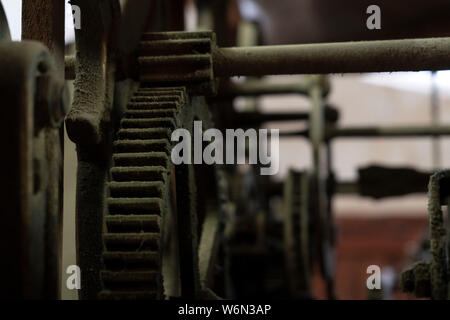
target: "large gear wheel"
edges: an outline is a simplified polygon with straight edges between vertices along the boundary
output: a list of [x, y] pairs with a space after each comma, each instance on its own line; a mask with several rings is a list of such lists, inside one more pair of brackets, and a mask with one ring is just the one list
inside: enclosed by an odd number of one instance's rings
[[[194, 297], [201, 293], [200, 282], [198, 247], [202, 229], [200, 225], [207, 215], [202, 199], [197, 201], [197, 188], [199, 181], [191, 165], [174, 166], [171, 161], [171, 132], [179, 127], [192, 131], [194, 120], [202, 120], [206, 128], [211, 125], [206, 104], [203, 98], [197, 97], [189, 98], [184, 87], [151, 88], [140, 87], [130, 100], [120, 122], [114, 143], [113, 162], [110, 171], [110, 181], [107, 186], [106, 212], [104, 216], [103, 249], [102, 257], [104, 269], [100, 272], [102, 288], [98, 298], [105, 299], [161, 299], [177, 296]], [[217, 199], [220, 188], [216, 185], [207, 187], [212, 197]], [[210, 184], [217, 184], [217, 177], [209, 176]], [[210, 168], [214, 176], [217, 169]]]
[[[175, 234], [172, 212], [174, 199], [171, 190], [174, 172], [170, 159], [171, 144], [170, 137], [172, 130], [181, 126], [181, 121], [178, 117], [187, 101], [187, 97], [184, 88], [162, 88], [158, 89], [140, 88], [131, 99], [123, 116], [114, 146], [113, 165], [110, 170], [110, 180], [108, 187], [107, 212], [104, 219], [105, 231], [103, 235], [104, 246], [103, 259], [104, 269], [100, 274], [103, 287], [99, 298], [114, 299], [164, 299], [164, 286], [171, 280], [163, 281], [163, 275], [171, 266], [176, 274], [176, 262], [167, 262], [168, 266], [164, 266], [165, 259], [162, 248], [170, 249], [170, 236]], [[173, 280], [176, 275], [167, 277]]]

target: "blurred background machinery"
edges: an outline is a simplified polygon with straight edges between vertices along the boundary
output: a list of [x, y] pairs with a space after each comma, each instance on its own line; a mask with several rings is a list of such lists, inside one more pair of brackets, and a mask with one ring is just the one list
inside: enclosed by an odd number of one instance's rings
[[[3, 168], [2, 209], [6, 228], [0, 239], [5, 257], [1, 272], [12, 275], [2, 286], [2, 296], [20, 298], [139, 299], [218, 299], [222, 298], [347, 299], [448, 298], [448, 217], [440, 211], [448, 202], [448, 174], [445, 153], [450, 126], [443, 124], [448, 114], [443, 108], [439, 81], [450, 67], [450, 21], [444, 0], [407, 2], [378, 1], [382, 14], [382, 29], [368, 30], [365, 23], [369, 1], [270, 1], [266, 0], [164, 1], [114, 0], [22, 1], [19, 10], [21, 30], [18, 38], [10, 1], [2, 1], [8, 15], [11, 33], [5, 15], [1, 14], [1, 97], [8, 107], [3, 109], [2, 139], [10, 157], [2, 157]], [[258, 165], [176, 165], [171, 162], [172, 132], [180, 127], [192, 133], [197, 119], [203, 122], [203, 129], [280, 128], [279, 176], [260, 176]], [[389, 80], [372, 74], [337, 76], [329, 74], [386, 72], [425, 71], [429, 73], [386, 75], [410, 90], [423, 83], [431, 89], [426, 94], [383, 87]], [[67, 265], [80, 265], [82, 290], [70, 292], [65, 286]], [[366, 290], [367, 267], [374, 264], [382, 268], [382, 291]], [[80, 11], [79, 29], [65, 34], [65, 9]], [[429, 139], [431, 143], [417, 142], [415, 148], [408, 144], [412, 138]], [[383, 208], [380, 199], [396, 197]], [[389, 148], [380, 145], [407, 138]], [[390, 120], [380, 125], [374, 119]]]

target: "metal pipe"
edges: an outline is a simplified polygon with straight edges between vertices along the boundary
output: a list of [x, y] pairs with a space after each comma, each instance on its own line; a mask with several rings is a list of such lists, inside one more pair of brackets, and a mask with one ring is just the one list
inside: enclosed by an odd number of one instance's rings
[[[238, 126], [253, 126], [268, 122], [289, 121], [310, 120], [310, 113], [304, 112], [273, 112], [269, 113], [253, 112], [241, 112], [233, 114], [233, 123]], [[337, 110], [329, 106], [325, 106], [323, 111], [323, 115], [326, 122], [335, 123], [339, 116]]]
[[426, 38], [420, 39], [369, 41], [332, 43], [270, 46], [219, 48], [213, 50], [213, 63], [215, 76], [221, 77], [228, 76], [253, 76], [291, 74], [317, 74], [340, 73], [379, 72], [441, 70], [450, 69], [450, 38]]
[[374, 137], [372, 138], [383, 137], [389, 138], [404, 137], [436, 136], [450, 135], [450, 126], [406, 126], [404, 127], [365, 127], [343, 128], [329, 129], [327, 132], [327, 138], [357, 138], [362, 137], [367, 138]]
[[233, 115], [233, 123], [237, 126], [257, 126], [267, 122], [286, 121], [290, 121], [309, 120], [309, 114], [304, 112], [280, 113], [271, 113], [249, 112], [241, 112]]
[[279, 84], [281, 83], [271, 83], [264, 81], [252, 81], [254, 80], [241, 83], [234, 83], [230, 82], [225, 84], [221, 84], [219, 89], [218, 96], [221, 97], [253, 96], [267, 95], [288, 94], [293, 94], [308, 95], [309, 89], [309, 84], [305, 82], [298, 82]]

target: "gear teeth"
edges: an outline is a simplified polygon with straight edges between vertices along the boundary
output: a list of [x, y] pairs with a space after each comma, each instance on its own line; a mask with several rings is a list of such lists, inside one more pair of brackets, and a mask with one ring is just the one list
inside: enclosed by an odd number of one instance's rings
[[162, 182], [109, 182], [109, 188], [111, 197], [119, 198], [124, 197], [139, 197], [150, 196], [153, 198], [162, 198], [164, 185]]
[[113, 180], [118, 182], [125, 181], [165, 181], [167, 169], [161, 166], [137, 166], [135, 167], [115, 167], [110, 170]]
[[106, 248], [110, 251], [137, 251], [158, 250], [160, 241], [160, 233], [107, 233], [103, 235]]
[[161, 217], [156, 215], [113, 215], [115, 216], [108, 215], [106, 218], [106, 226], [109, 232], [116, 233], [137, 233], [141, 232], [152, 233], [159, 233], [161, 230]]
[[147, 55], [145, 54], [158, 55], [177, 54], [181, 54], [187, 52], [193, 52], [206, 53], [211, 51], [211, 42], [207, 39], [187, 39], [183, 40], [167, 40], [145, 41], [140, 42], [140, 55]]
[[151, 119], [165, 117], [174, 117], [176, 113], [176, 109], [174, 108], [166, 109], [161, 109], [139, 110], [130, 110], [125, 113], [125, 117], [129, 119], [137, 118], [138, 119]]
[[160, 215], [163, 207], [162, 203], [162, 199], [158, 198], [109, 198], [107, 201], [110, 214], [121, 214], [129, 212], [132, 214], [156, 214]]
[[103, 254], [104, 263], [106, 267], [110, 270], [137, 270], [149, 268], [153, 268], [158, 267], [159, 263], [159, 254], [155, 251], [147, 251], [145, 252], [108, 252]]
[[168, 128], [172, 130], [174, 130], [176, 125], [174, 119], [169, 117], [164, 117], [164, 118], [142, 119], [123, 119], [121, 123], [123, 128], [131, 129], [136, 128], [134, 129], [150, 128], [155, 127]]
[[118, 134], [118, 138], [122, 140], [132, 140], [137, 139], [135, 140], [158, 139], [169, 139], [170, 133], [172, 132], [168, 129], [162, 128], [157, 128], [155, 129], [123, 129], [119, 130]]
[[111, 181], [107, 185], [108, 196], [106, 200], [107, 210], [105, 217], [105, 230], [103, 234], [104, 250], [102, 256], [104, 267], [100, 275], [103, 288], [99, 293], [99, 299], [120, 300], [163, 299], [164, 295], [161, 268], [161, 259], [162, 255], [160, 246], [162, 226], [168, 194], [166, 190], [171, 169], [169, 158], [171, 148], [170, 135], [175, 128], [177, 114], [187, 100], [185, 89], [181, 87], [173, 88], [140, 88], [131, 99], [124, 114], [114, 145], [113, 165], [110, 171]]
[[118, 141], [114, 143], [115, 151], [118, 153], [151, 152], [164, 152], [169, 153], [170, 149], [170, 143], [165, 139], [156, 139], [152, 140], [124, 140]]
[[147, 153], [126, 153], [114, 154], [113, 157], [115, 164], [121, 167], [146, 166], [152, 166], [167, 167], [169, 158], [166, 152], [149, 152]]
[[150, 99], [146, 96], [141, 96], [143, 97], [134, 97], [128, 105], [128, 110], [143, 110], [164, 109], [179, 109], [180, 105], [180, 102], [176, 101], [174, 101], [172, 97], [166, 97], [166, 99], [161, 99], [164, 101], [155, 101], [155, 99]]

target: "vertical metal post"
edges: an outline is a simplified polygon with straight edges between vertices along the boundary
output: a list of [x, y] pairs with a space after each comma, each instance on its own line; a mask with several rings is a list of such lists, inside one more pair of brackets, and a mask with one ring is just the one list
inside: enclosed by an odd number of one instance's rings
[[[430, 108], [431, 116], [431, 123], [433, 127], [439, 125], [440, 108], [439, 107], [439, 95], [437, 83], [437, 72], [433, 71], [431, 74], [431, 104]], [[441, 159], [440, 138], [438, 137], [433, 137], [432, 146], [432, 153], [433, 169], [437, 169], [441, 167]]]
[[[49, 182], [47, 193], [46, 231], [45, 276], [45, 282], [47, 286], [45, 290], [47, 299], [60, 299], [61, 256], [62, 240], [63, 183], [63, 140], [63, 127], [59, 129], [47, 128], [45, 141], [46, 157], [49, 166], [48, 175]], [[57, 77], [64, 81], [64, 55], [65, 7], [65, 0], [23, 0], [22, 7], [22, 39], [26, 39], [40, 41], [50, 49], [58, 71]]]
[[327, 177], [326, 173], [327, 169], [327, 161], [325, 145], [325, 121], [323, 95], [322, 88], [326, 82], [326, 78], [322, 76], [312, 76], [309, 94], [312, 105], [310, 116], [310, 127], [309, 136], [312, 146], [313, 164], [312, 189], [314, 205], [313, 204], [317, 230], [318, 249], [320, 256], [320, 263], [322, 271], [327, 287], [327, 294], [329, 299], [334, 299], [334, 285], [333, 281], [334, 273], [334, 250], [331, 243], [329, 227], [330, 223], [327, 212]]

